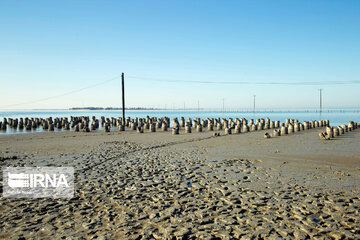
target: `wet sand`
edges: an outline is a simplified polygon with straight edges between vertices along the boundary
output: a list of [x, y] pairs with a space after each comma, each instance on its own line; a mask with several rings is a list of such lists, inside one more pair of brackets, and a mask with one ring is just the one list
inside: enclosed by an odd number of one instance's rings
[[280, 137], [262, 138], [266, 130], [227, 136], [212, 137], [212, 132], [197, 133], [172, 135], [171, 131], [139, 134], [134, 131], [104, 133], [99, 131], [87, 133], [79, 132], [47, 133], [7, 136], [0, 136], [0, 166], [72, 166], [76, 169], [75, 195], [74, 199], [12, 199], [0, 198], [0, 238], [13, 239], [207, 239], [215, 238], [228, 239], [360, 239], [360, 128], [329, 141], [321, 141], [317, 133], [324, 129], [313, 129]]

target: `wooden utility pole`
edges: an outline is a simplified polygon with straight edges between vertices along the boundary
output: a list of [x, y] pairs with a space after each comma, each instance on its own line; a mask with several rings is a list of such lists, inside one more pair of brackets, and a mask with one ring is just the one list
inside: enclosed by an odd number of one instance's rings
[[322, 90], [324, 89], [319, 89], [320, 95], [320, 114], [322, 111]]
[[253, 95], [254, 98], [253, 103], [253, 111], [255, 114], [255, 103], [256, 95]]
[[224, 97], [222, 100], [223, 110], [222, 108], [223, 112], [225, 111], [224, 102]]
[[124, 82], [124, 74], [123, 72], [121, 76], [122, 80], [122, 106], [123, 122], [122, 120], [123, 124], [124, 129], [125, 127], [125, 97]]

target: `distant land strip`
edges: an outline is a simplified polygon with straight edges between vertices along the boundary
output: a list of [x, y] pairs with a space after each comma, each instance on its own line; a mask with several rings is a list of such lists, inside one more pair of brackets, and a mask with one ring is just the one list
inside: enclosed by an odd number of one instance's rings
[[[122, 108], [106, 107], [107, 108], [101, 107], [72, 107], [74, 108], [69, 108], [69, 110], [122, 110]], [[125, 108], [125, 110], [161, 110], [158, 108], [152, 108], [136, 107], [132, 107], [130, 108]]]

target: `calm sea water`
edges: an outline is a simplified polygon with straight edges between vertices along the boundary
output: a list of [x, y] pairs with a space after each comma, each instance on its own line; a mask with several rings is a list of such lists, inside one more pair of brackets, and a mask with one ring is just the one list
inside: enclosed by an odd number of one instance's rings
[[[360, 110], [327, 110], [320, 113], [316, 111], [267, 111], [259, 112], [235, 111], [176, 111], [154, 110], [130, 110], [126, 112], [126, 117], [136, 118], [134, 117], [144, 118], [148, 115], [151, 117], [165, 117], [173, 118], [178, 117], [193, 118], [198, 117], [204, 119], [208, 117], [215, 118], [244, 118], [251, 119], [264, 118], [268, 117], [272, 120], [277, 120], [284, 122], [286, 118], [297, 119], [300, 121], [319, 120], [330, 120], [330, 124], [334, 126], [353, 121], [360, 122]], [[103, 116], [107, 118], [113, 117], [117, 118], [122, 116], [122, 110], [101, 110], [87, 111], [78, 110], [80, 111], [68, 110], [42, 110], [40, 111], [4, 111], [0, 112], [0, 120], [2, 122], [4, 117], [9, 118], [14, 118], [27, 117], [31, 118], [66, 117], [70, 118], [70, 116], [86, 116], [99, 118]], [[42, 128], [38, 128], [35, 130], [28, 131], [24, 130], [15, 130], [8, 127], [6, 131], [0, 130], [0, 134], [19, 134], [37, 132], [42, 132]], [[56, 128], [55, 131], [59, 131]]]

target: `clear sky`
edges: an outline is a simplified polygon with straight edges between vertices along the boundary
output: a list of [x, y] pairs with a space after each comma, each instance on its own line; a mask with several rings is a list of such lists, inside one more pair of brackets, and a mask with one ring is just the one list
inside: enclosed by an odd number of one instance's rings
[[[299, 1], [142, 1], [5, 1], [0, 1], [0, 108], [15, 109], [85, 107], [83, 106], [121, 107], [121, 90], [120, 79], [92, 88], [61, 97], [29, 104], [10, 106], [14, 104], [34, 102], [39, 99], [55, 96], [105, 81], [125, 72], [127, 106], [158, 107], [197, 107], [197, 101], [203, 108], [222, 108], [222, 98], [226, 108], [252, 108], [254, 93], [258, 108], [318, 107], [319, 88], [323, 89], [324, 107], [360, 107], [360, 1], [303, 0]], [[184, 82], [166, 82], [132, 78], [138, 76], [146, 78], [196, 81], [235, 82], [341, 82], [358, 81], [352, 84], [326, 85], [207, 84]]]

